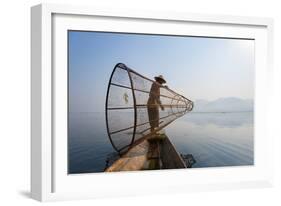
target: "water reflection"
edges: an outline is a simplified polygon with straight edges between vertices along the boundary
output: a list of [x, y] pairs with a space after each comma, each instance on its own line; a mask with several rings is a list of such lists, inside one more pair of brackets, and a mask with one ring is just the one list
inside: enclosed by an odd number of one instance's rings
[[107, 135], [105, 121], [105, 117], [104, 113], [80, 113], [77, 112], [73, 113], [69, 113], [69, 126], [68, 149], [68, 173], [81, 173], [102, 172], [104, 169], [106, 161], [108, 155], [115, 152], [112, 147], [109, 140]]
[[[204, 167], [227, 166], [250, 165], [254, 164], [254, 149], [253, 126], [253, 113], [193, 113], [191, 112], [180, 118], [165, 128], [165, 132], [180, 154], [192, 154], [196, 161], [191, 167]], [[69, 173], [81, 173], [100, 172], [104, 171], [107, 157], [115, 153], [107, 137], [104, 113], [70, 113], [69, 118], [70, 127], [69, 134]]]
[[251, 112], [236, 112], [230, 113], [232, 112], [227, 112], [209, 113], [191, 112], [184, 120], [188, 122], [191, 122], [198, 125], [204, 126], [209, 124], [213, 124], [222, 127], [238, 127], [244, 125], [252, 125], [253, 123], [253, 113]]
[[179, 153], [192, 153], [197, 162], [195, 163], [193, 167], [204, 167], [227, 166], [250, 165], [254, 164], [253, 118], [253, 113], [190, 113], [177, 121], [177, 122], [166, 129], [166, 133], [170, 136], [171, 140], [175, 145]]

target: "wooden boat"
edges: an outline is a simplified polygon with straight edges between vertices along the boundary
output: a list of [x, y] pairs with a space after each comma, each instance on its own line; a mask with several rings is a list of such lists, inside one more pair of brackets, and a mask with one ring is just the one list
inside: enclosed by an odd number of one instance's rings
[[133, 146], [110, 166], [105, 170], [106, 172], [125, 171], [147, 170], [160, 169], [170, 169], [185, 168], [187, 167], [184, 161], [181, 156], [176, 150], [174, 146], [169, 139], [165, 134], [160, 134], [144, 139]]

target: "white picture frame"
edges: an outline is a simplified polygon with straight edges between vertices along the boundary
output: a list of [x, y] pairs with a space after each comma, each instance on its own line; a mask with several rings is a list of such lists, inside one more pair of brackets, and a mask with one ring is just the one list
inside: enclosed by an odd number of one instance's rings
[[[270, 104], [270, 82], [272, 77], [273, 25], [272, 19], [268, 18], [192, 14], [186, 13], [163, 13], [147, 11], [130, 11], [126, 10], [50, 4], [41, 4], [31, 8], [31, 58], [32, 83], [31, 88], [32, 97], [31, 126], [31, 197], [37, 200], [44, 201], [91, 198], [139, 194], [198, 191], [217, 189], [234, 189], [238, 188], [271, 186], [273, 181], [273, 154], [272, 135], [267, 128], [268, 119], [267, 110]], [[189, 34], [201, 36], [228, 37], [237, 38], [250, 37], [256, 40], [255, 117], [255, 165], [251, 167], [239, 167], [211, 168], [188, 170], [176, 170], [141, 172], [126, 172], [110, 174], [101, 173], [80, 175], [67, 175], [65, 168], [66, 163], [65, 120], [67, 114], [65, 109], [67, 77], [65, 73], [66, 61], [66, 38], [65, 33], [68, 29], [126, 31], [158, 33]], [[154, 184], [148, 187], [147, 182], [153, 180]], [[156, 23], [160, 25], [157, 30], [152, 26]], [[131, 27], [132, 24], [140, 24], [136, 27]], [[187, 30], [190, 26], [193, 30]], [[116, 24], [117, 19], [120, 24]]]

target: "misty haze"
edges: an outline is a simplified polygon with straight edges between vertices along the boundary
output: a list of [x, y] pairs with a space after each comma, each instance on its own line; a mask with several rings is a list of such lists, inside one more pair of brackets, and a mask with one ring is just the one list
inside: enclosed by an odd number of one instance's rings
[[82, 173], [161, 169], [224, 167], [229, 166], [254, 166], [254, 111], [255, 41], [250, 39], [211, 38], [205, 37], [118, 33], [110, 32], [68, 31], [68, 79], [69, 83], [68, 92], [68, 174]]

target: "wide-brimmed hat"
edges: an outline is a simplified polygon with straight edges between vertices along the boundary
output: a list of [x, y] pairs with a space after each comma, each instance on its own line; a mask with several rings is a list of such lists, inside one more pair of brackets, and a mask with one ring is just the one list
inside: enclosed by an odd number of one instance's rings
[[156, 76], [153, 78], [157, 81], [158, 80], [160, 80], [164, 83], [166, 83], [166, 81], [163, 76], [164, 75], [158, 75], [160, 76]]

